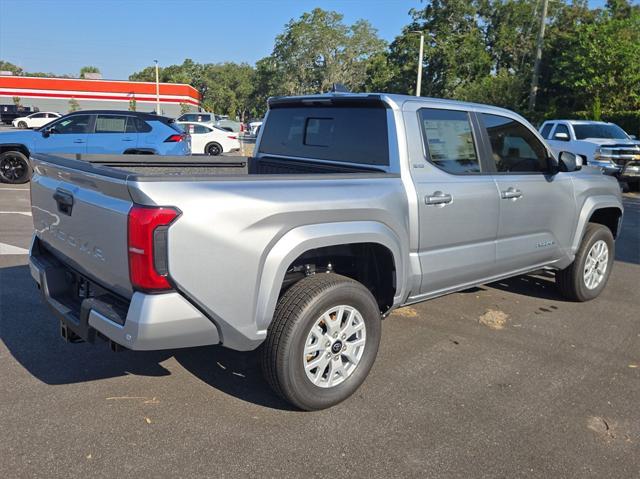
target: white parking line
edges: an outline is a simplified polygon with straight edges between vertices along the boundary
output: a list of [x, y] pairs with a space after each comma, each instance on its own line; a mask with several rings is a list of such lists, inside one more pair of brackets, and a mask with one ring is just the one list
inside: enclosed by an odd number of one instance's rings
[[0, 211], [0, 214], [18, 214], [31, 217], [32, 215], [32, 213], [27, 211]]
[[0, 243], [0, 255], [24, 255], [28, 254], [29, 251], [26, 249], [10, 245], [4, 243]]
[[29, 191], [29, 188], [8, 188], [0, 187], [0, 191]]

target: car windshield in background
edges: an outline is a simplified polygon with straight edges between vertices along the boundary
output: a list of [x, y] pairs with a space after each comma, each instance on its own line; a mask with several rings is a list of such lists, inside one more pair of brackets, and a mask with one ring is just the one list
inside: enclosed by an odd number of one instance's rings
[[273, 108], [269, 114], [269, 120], [265, 123], [260, 148], [260, 153], [294, 157], [334, 161], [344, 163], [352, 163], [385, 166], [389, 165], [389, 153], [386, 110], [382, 107], [370, 106], [345, 107], [287, 107]]
[[580, 140], [588, 138], [619, 139], [629, 139], [628, 135], [619, 126], [612, 124], [573, 124], [576, 139]]

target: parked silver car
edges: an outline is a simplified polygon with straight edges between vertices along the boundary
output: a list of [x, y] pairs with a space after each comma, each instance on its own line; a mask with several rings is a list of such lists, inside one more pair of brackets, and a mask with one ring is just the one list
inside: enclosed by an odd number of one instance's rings
[[578, 168], [574, 154], [553, 155], [536, 130], [518, 114], [489, 106], [407, 96], [368, 94], [330, 94], [326, 95], [272, 99], [253, 157], [245, 169], [230, 170], [228, 165], [165, 160], [134, 163], [124, 157], [94, 165], [91, 158], [71, 159], [40, 155], [34, 158], [35, 170], [31, 188], [35, 233], [30, 256], [31, 272], [60, 321], [64, 338], [93, 341], [98, 333], [117, 347], [144, 350], [219, 344], [241, 351], [260, 347], [265, 378], [277, 393], [301, 409], [323, 409], [346, 399], [363, 383], [376, 357], [381, 335], [381, 319], [398, 307], [543, 268], [555, 272], [559, 290], [570, 300], [587, 301], [600, 295], [613, 268], [614, 244], [623, 212], [618, 184], [595, 168]]

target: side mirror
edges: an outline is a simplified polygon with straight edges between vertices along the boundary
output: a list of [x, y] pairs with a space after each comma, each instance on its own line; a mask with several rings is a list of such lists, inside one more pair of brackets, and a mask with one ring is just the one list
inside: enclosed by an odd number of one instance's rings
[[567, 133], [561, 132], [557, 132], [559, 133], [555, 133], [553, 138], [556, 140], [561, 141], [569, 141], [569, 136]]
[[566, 151], [562, 151], [559, 155], [559, 163], [560, 171], [567, 172], [572, 172], [580, 169], [581, 160], [579, 163], [577, 156], [574, 154]]
[[52, 131], [48, 128], [43, 130], [42, 131], [42, 135], [44, 138], [48, 138], [50, 136], [51, 132]]
[[635, 135], [629, 135], [629, 137], [633, 140], [637, 140], [637, 136]]

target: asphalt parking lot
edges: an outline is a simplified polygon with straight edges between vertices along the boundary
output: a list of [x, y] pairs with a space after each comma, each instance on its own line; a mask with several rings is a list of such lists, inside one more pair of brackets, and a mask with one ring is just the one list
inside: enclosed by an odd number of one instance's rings
[[138, 477], [542, 477], [640, 477], [640, 325], [638, 285], [640, 278], [640, 196], [626, 195], [624, 228], [617, 243], [616, 264], [608, 287], [600, 298], [584, 305], [562, 301], [548, 276], [525, 276], [459, 293], [398, 311], [384, 322], [382, 348], [370, 377], [352, 399], [329, 410], [315, 413], [295, 412], [272, 394], [260, 375], [255, 354], [240, 354], [218, 347], [158, 352], [110, 352], [106, 345], [68, 344], [59, 339], [58, 324], [42, 303], [28, 272], [26, 254], [32, 229], [28, 187], [2, 184], [0, 188], [0, 466], [3, 477], [114, 477], [134, 474]]

